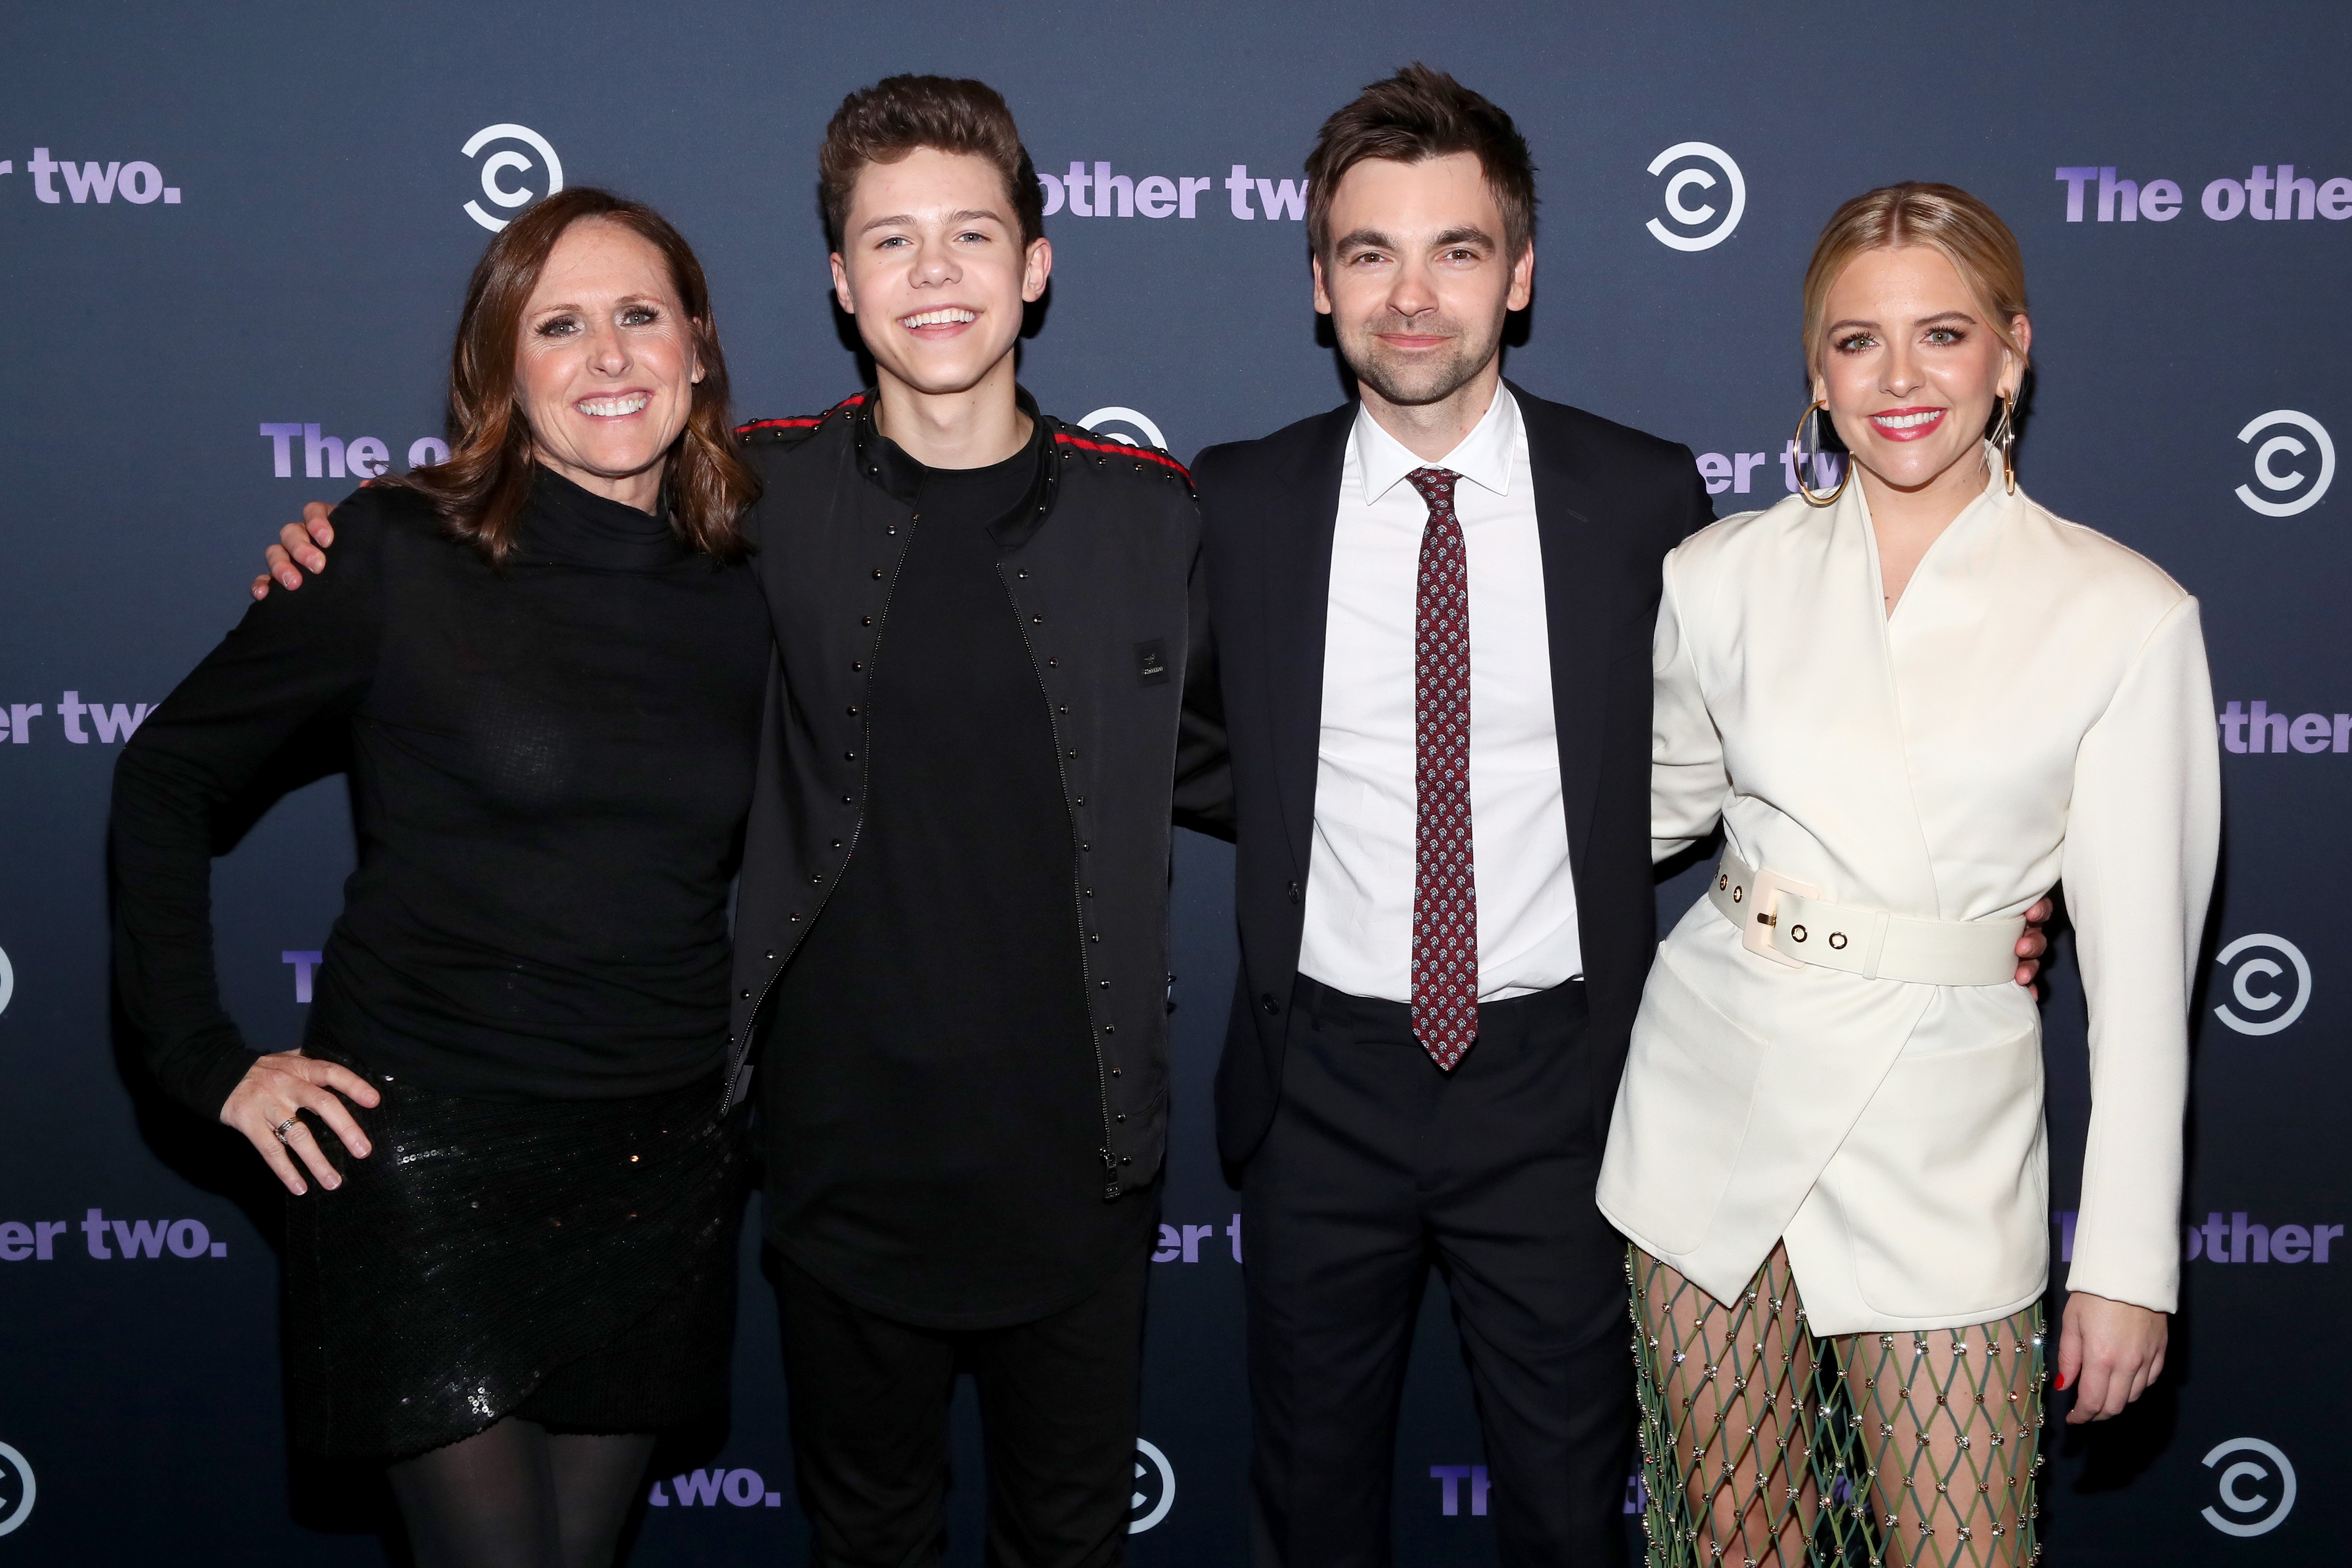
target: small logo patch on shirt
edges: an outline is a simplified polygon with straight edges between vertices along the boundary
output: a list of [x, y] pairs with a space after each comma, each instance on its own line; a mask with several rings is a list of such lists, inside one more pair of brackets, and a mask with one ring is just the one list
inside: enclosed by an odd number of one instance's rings
[[1164, 656], [1164, 645], [1162, 639], [1154, 639], [1135, 645], [1136, 658], [1139, 685], [1150, 686], [1166, 684], [1170, 677]]

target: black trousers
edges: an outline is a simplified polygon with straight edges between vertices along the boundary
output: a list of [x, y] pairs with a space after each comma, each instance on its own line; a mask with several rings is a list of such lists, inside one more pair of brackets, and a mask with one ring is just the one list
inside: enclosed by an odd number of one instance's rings
[[1299, 978], [1276, 1119], [1244, 1174], [1250, 1378], [1255, 1425], [1252, 1474], [1253, 1562], [1262, 1568], [1387, 1568], [1397, 1414], [1420, 1298], [1433, 1264], [1447, 1282], [1481, 1417], [1501, 1562], [1508, 1568], [1619, 1563], [1634, 1406], [1623, 1243], [1594, 1205], [1601, 1149], [1589, 1083], [1584, 989], [1580, 983], [1480, 1007], [1479, 1037], [1452, 1074], [1439, 1069], [1412, 1036], [1405, 1005], [1351, 996]]
[[991, 1568], [1101, 1568], [1122, 1562], [1135, 1474], [1142, 1310], [1149, 1250], [1141, 1247], [1090, 1298], [1034, 1322], [983, 1331], [940, 1331], [905, 1325], [849, 1302], [781, 1256], [774, 1254], [799, 1496], [812, 1523], [814, 1568], [916, 1568], [943, 1560], [950, 1401], [959, 1369], [976, 1374], [989, 1469], [986, 1560]]

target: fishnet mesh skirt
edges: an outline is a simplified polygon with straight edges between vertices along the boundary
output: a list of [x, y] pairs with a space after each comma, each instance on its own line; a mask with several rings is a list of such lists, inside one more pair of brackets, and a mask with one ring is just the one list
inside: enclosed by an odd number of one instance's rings
[[1807, 1328], [1784, 1250], [1777, 1247], [1740, 1298], [1719, 1303], [1668, 1265], [1633, 1247], [1628, 1257], [1639, 1387], [1648, 1568], [2019, 1568], [2039, 1562], [2034, 1493], [2044, 1369], [2041, 1307], [1969, 1328], [1816, 1338]]

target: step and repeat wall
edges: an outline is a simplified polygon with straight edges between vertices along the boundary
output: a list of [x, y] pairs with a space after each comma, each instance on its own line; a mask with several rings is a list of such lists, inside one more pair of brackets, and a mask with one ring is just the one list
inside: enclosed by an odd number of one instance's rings
[[[832, 308], [814, 189], [819, 133], [845, 91], [901, 69], [981, 76], [1006, 93], [1044, 180], [1057, 269], [1022, 374], [1045, 408], [1183, 458], [1333, 405], [1347, 385], [1309, 302], [1301, 165], [1318, 122], [1361, 85], [1418, 58], [1449, 69], [1515, 114], [1541, 165], [1538, 289], [1507, 360], [1521, 384], [1689, 445], [1723, 513], [1784, 497], [1805, 389], [1797, 340], [1800, 276], [1821, 223], [1843, 197], [1904, 177], [1957, 182], [1991, 201], [2023, 241], [2037, 333], [2019, 472], [2035, 498], [2146, 552], [2203, 600], [2224, 758], [2227, 847], [2198, 1000], [2182, 1313], [2163, 1382], [2122, 1420], [2046, 1434], [2043, 1535], [2057, 1563], [2305, 1564], [2340, 1552], [2324, 1505], [2352, 1461], [2339, 1337], [2352, 1298], [2347, 1138], [2352, 672], [2344, 655], [2352, 503], [2336, 443], [2351, 438], [2352, 15], [2335, 4], [1919, 7], [1454, 4], [641, 5], [577, 4], [16, 7], [0, 22], [0, 1563], [383, 1563], [381, 1484], [287, 1452], [277, 1344], [278, 1200], [249, 1151], [141, 1090], [110, 1003], [103, 831], [113, 758], [144, 715], [238, 616], [262, 545], [303, 503], [439, 457], [444, 364], [466, 275], [491, 229], [558, 185], [598, 184], [648, 200], [677, 222], [707, 262], [745, 418], [814, 412], [856, 387], [854, 339]], [[1238, 1564], [1246, 1542], [1240, 1208], [1213, 1160], [1208, 1090], [1235, 963], [1225, 847], [1181, 834], [1173, 880], [1176, 1117], [1152, 1285], [1131, 1555], [1140, 1564]], [[802, 1563], [772, 1296], [759, 1265], [748, 1218], [731, 1424], [664, 1448], [635, 1533], [633, 1563]], [[257, 1047], [294, 1046], [352, 850], [343, 780], [290, 769], [287, 793], [216, 863], [218, 959], [226, 998]], [[1425, 1303], [1394, 1467], [1401, 1562], [1492, 1563], [1484, 1455], [1441, 1285]], [[2046, 1006], [2055, 1251], [2066, 1249], [2087, 1109], [2083, 997], [2063, 940]], [[968, 1394], [958, 1408], [952, 1561], [979, 1562], [980, 1441]], [[1697, 894], [1687, 871], [1659, 889], [1668, 919]]]

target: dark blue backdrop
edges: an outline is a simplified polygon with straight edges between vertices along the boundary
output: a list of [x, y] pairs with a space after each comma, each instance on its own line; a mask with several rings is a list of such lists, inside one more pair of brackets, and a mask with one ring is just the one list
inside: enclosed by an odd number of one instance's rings
[[[373, 1488], [288, 1460], [277, 1372], [273, 1203], [248, 1155], [125, 1088], [109, 1012], [101, 844], [110, 763], [121, 736], [237, 616], [260, 544], [306, 499], [341, 495], [354, 466], [423, 460], [462, 281], [493, 219], [562, 178], [640, 195], [677, 220], [708, 262], [746, 417], [814, 411], [855, 384], [828, 302], [812, 153], [843, 92], [900, 68], [983, 76], [1008, 94], [1041, 170], [1136, 180], [1138, 211], [1050, 217], [1058, 270], [1024, 375], [1047, 407], [1132, 435], [1139, 414], [1180, 456], [1329, 406], [1343, 388], [1310, 310], [1296, 181], [1317, 123], [1360, 85], [1415, 57], [1446, 67], [1515, 113], [1543, 167], [1538, 296], [1509, 370], [1528, 386], [1690, 444], [1734, 510], [1786, 494], [1781, 451], [1802, 403], [1796, 289], [1818, 226], [1843, 197], [1899, 177], [1951, 179], [1991, 200], [2025, 243], [2039, 372], [2019, 457], [2035, 497], [2147, 552], [2203, 599], [2225, 741], [2229, 835], [2198, 1036], [2183, 1316], [2164, 1384], [2123, 1421], [2049, 1438], [2044, 1538], [2059, 1563], [2303, 1563], [2331, 1554], [2320, 1501], [2347, 1459], [2339, 1331], [2347, 1300], [2343, 920], [2352, 689], [2340, 653], [2348, 510], [2329, 435], [2352, 436], [2342, 287], [2352, 258], [2352, 22], [2337, 4], [1874, 6], [1410, 5], [638, 6], [585, 0], [562, 7], [460, 5], [11, 7], [0, 19], [0, 1562], [378, 1563]], [[1206, 1089], [1234, 963], [1224, 850], [1185, 837], [1176, 869], [1177, 1119], [1152, 1298], [1134, 1556], [1141, 1563], [1238, 1563], [1246, 1431], [1232, 1199], [1211, 1159]], [[799, 1562], [772, 1299], [746, 1271], [732, 1427], [665, 1455], [635, 1563]], [[289, 1047], [352, 849], [340, 782], [291, 793], [218, 868], [219, 952], [226, 994], [257, 1045]], [[1433, 1289], [1408, 1394], [1395, 1512], [1405, 1563], [1490, 1563], [1475, 1489], [1432, 1474], [1482, 1462], [1464, 1376]], [[2061, 952], [2048, 1027], [2059, 1232], [2072, 1200], [2085, 1107], [2081, 997]], [[976, 1563], [976, 1434], [961, 1419], [955, 1560]], [[1670, 913], [1696, 894], [1687, 877], [1660, 890]]]

